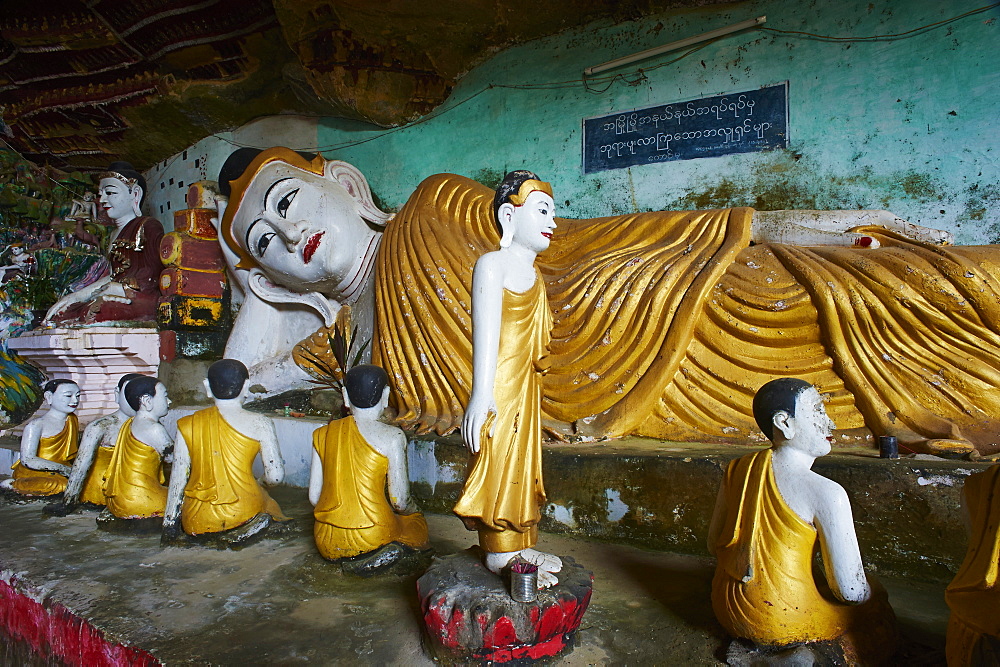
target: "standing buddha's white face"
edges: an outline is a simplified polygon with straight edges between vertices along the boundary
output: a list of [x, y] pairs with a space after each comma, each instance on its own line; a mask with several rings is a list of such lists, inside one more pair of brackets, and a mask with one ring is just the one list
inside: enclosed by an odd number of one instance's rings
[[129, 189], [128, 185], [119, 179], [110, 177], [100, 179], [99, 190], [99, 204], [106, 212], [109, 218], [121, 226], [130, 221], [138, 215], [138, 204], [136, 193]]
[[248, 186], [233, 220], [233, 236], [249, 253], [273, 282], [295, 290], [334, 293], [351, 277], [363, 258], [372, 232], [360, 215], [358, 202], [337, 180], [309, 172], [276, 160], [264, 166]]
[[528, 194], [522, 206], [514, 206], [510, 220], [514, 225], [514, 232], [511, 245], [519, 245], [536, 253], [542, 252], [549, 247], [556, 225], [554, 217], [554, 203], [552, 197], [538, 189]]

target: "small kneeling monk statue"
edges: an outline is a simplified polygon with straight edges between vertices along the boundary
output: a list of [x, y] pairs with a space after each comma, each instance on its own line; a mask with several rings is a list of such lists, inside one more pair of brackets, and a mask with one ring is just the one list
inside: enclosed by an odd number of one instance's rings
[[242, 361], [223, 359], [210, 365], [204, 387], [216, 405], [179, 419], [164, 527], [163, 543], [170, 543], [180, 537], [180, 529], [192, 536], [217, 535], [230, 544], [245, 544], [249, 538], [263, 533], [273, 520], [286, 521], [278, 505], [254, 477], [253, 464], [257, 456], [261, 456], [264, 471], [263, 482], [271, 487], [284, 480], [284, 467], [273, 422], [266, 416], [247, 411], [243, 405], [249, 393], [248, 372]]
[[[753, 414], [762, 432], [772, 440], [773, 447], [731, 461], [723, 479], [710, 528], [709, 550], [719, 559], [712, 585], [712, 606], [718, 621], [732, 636], [750, 640], [765, 651], [813, 642], [834, 641], [849, 664], [869, 664], [887, 658], [895, 649], [895, 617], [882, 587], [866, 577], [856, 536], [849, 499], [841, 485], [810, 470], [816, 458], [831, 452], [833, 424], [815, 387], [800, 379], [784, 378], [766, 383], [753, 398]], [[822, 555], [826, 578], [813, 576], [813, 556], [818, 542]]]
[[12, 478], [0, 482], [0, 488], [9, 489], [21, 495], [37, 497], [55, 495], [65, 490], [73, 461], [78, 449], [79, 423], [75, 411], [79, 403], [80, 387], [74, 382], [65, 378], [48, 381], [43, 387], [43, 397], [49, 408], [45, 414], [29, 422], [25, 427], [21, 438], [20, 459], [12, 467]]
[[142, 376], [127, 382], [124, 388], [126, 401], [137, 414], [122, 425], [105, 475], [104, 493], [107, 510], [119, 519], [162, 517], [166, 506], [167, 488], [162, 484], [165, 480], [162, 468], [162, 458], [167, 452], [172, 442], [160, 420], [168, 414], [169, 400], [165, 386], [155, 378]]
[[946, 590], [945, 597], [951, 611], [947, 632], [946, 656], [949, 667], [964, 665], [1000, 665], [1000, 465], [995, 465], [985, 471], [967, 477], [963, 490], [964, 505], [968, 512], [971, 534], [966, 556], [956, 576]]
[[121, 377], [115, 390], [114, 395], [118, 408], [115, 412], [101, 417], [90, 423], [84, 430], [80, 441], [80, 445], [69, 476], [64, 498], [61, 502], [51, 503], [43, 509], [46, 513], [63, 516], [74, 511], [79, 503], [94, 507], [105, 507], [104, 478], [122, 425], [137, 413], [128, 404], [124, 396], [123, 387], [128, 381], [143, 376], [135, 373], [128, 373]]
[[377, 556], [379, 570], [408, 554], [428, 547], [428, 528], [422, 514], [417, 513], [410, 497], [406, 457], [406, 438], [401, 429], [378, 421], [388, 403], [390, 389], [385, 371], [378, 366], [360, 365], [349, 370], [344, 379], [344, 400], [351, 410], [352, 416], [332, 421], [314, 432], [309, 498], [315, 509], [314, 535], [317, 548], [323, 557], [332, 560], [371, 555]]

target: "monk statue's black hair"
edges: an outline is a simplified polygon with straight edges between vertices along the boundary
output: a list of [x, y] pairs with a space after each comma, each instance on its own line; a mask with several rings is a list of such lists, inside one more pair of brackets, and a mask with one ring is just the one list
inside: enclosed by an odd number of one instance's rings
[[359, 408], [366, 408], [374, 406], [380, 402], [384, 390], [388, 383], [388, 375], [381, 367], [373, 365], [359, 365], [350, 369], [345, 376], [344, 383], [349, 398], [352, 405]]
[[755, 394], [752, 405], [753, 414], [759, 428], [769, 440], [773, 440], [773, 415], [784, 410], [790, 417], [795, 417], [795, 406], [798, 396], [812, 385], [806, 381], [796, 378], [781, 378], [770, 381], [761, 387]]
[[131, 408], [138, 412], [141, 406], [141, 399], [145, 396], [154, 396], [159, 379], [155, 377], [141, 376], [130, 381], [126, 384], [124, 390], [126, 401]]
[[223, 359], [212, 364], [208, 371], [207, 376], [212, 395], [218, 399], [230, 399], [238, 397], [242, 391], [245, 384], [249, 377], [248, 369], [241, 361], [233, 359]]

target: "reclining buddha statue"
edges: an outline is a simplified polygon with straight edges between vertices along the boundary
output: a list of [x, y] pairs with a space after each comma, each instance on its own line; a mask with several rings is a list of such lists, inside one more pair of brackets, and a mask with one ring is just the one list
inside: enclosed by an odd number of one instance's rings
[[[638, 435], [684, 441], [762, 441], [750, 410], [754, 391], [772, 378], [793, 376], [819, 388], [841, 435], [895, 435], [904, 447], [925, 452], [960, 454], [995, 451], [1000, 424], [1000, 247], [948, 245], [950, 234], [910, 224], [884, 211], [762, 211], [735, 209], [640, 213], [584, 220], [559, 219], [553, 244], [537, 258], [554, 321], [542, 390], [542, 422], [550, 431], [590, 438]], [[364, 176], [349, 164], [276, 148], [236, 150], [220, 172], [220, 240], [248, 291], [225, 354], [249, 365], [252, 379], [272, 393], [307, 383], [308, 376], [291, 362], [294, 344], [334, 320], [340, 306], [351, 305], [359, 341], [372, 340], [363, 356], [386, 369], [396, 389], [397, 422], [404, 427], [445, 433], [459, 426], [470, 394], [472, 361], [470, 288], [476, 259], [499, 243], [491, 215], [492, 190], [464, 177], [446, 174], [426, 178], [394, 217], [377, 209]], [[322, 331], [303, 345], [321, 349], [329, 339]]]

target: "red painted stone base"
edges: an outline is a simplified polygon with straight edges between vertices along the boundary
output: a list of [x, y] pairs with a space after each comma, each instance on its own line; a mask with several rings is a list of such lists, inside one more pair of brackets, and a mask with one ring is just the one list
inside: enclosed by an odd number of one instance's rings
[[59, 604], [36, 601], [33, 597], [19, 591], [13, 578], [0, 578], [0, 630], [9, 637], [24, 643], [39, 656], [49, 662], [90, 667], [113, 667], [136, 666], [141, 667], [163, 664], [147, 652], [107, 640], [103, 633]]
[[576, 633], [591, 598], [593, 575], [569, 558], [565, 558], [557, 587], [538, 592], [538, 599], [531, 603], [518, 603], [509, 596], [508, 583], [484, 568], [478, 547], [462, 553], [437, 559], [417, 583], [428, 641], [433, 657], [445, 663], [473, 661], [499, 663], [517, 662], [522, 663], [549, 658], [571, 649]]

